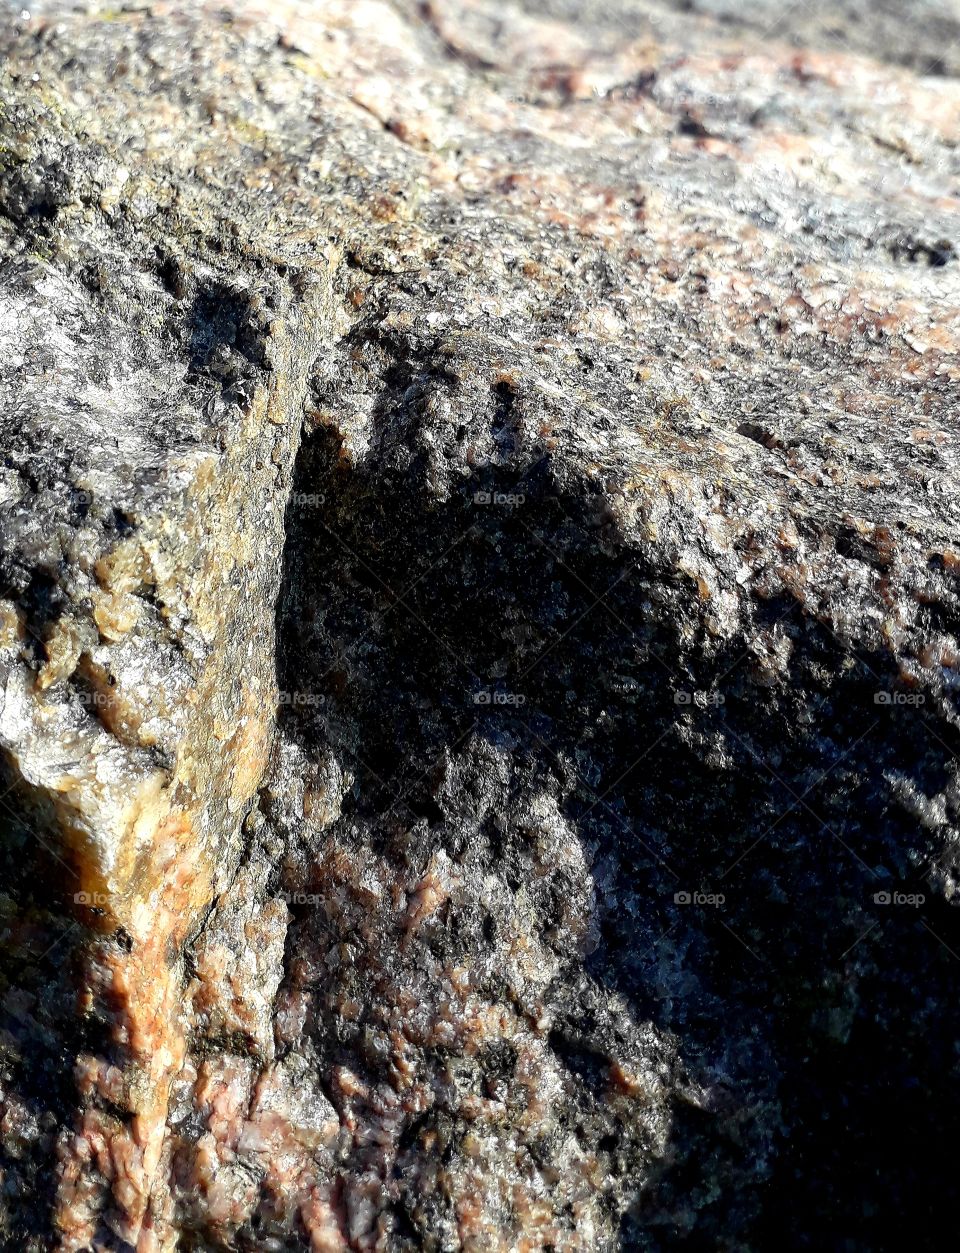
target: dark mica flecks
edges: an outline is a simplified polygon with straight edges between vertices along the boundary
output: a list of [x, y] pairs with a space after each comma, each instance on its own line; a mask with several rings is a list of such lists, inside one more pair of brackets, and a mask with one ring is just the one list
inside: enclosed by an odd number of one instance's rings
[[7, 6], [0, 34], [0, 1249], [28, 1253], [360, 1251], [843, 1250], [939, 1249], [959, 1195], [951, 1147], [960, 1113], [960, 779], [957, 774], [960, 572], [960, 19], [951, 4], [476, 0]]

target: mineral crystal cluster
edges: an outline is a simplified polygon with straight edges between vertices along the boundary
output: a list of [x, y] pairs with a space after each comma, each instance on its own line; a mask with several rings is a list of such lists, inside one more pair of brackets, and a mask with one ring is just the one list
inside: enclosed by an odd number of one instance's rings
[[937, 1249], [960, 1196], [951, 1146], [960, 1114], [960, 452], [960, 12], [947, 0], [783, 4], [768, 0], [170, 0], [118, 5], [25, 2], [0, 9], [0, 1246], [14, 1253], [347, 1253], [546, 1253]]

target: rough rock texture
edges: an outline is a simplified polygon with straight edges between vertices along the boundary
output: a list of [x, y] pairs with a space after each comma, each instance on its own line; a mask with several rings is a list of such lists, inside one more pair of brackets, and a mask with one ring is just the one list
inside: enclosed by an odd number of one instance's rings
[[960, 1114], [958, 676], [960, 308], [960, 12], [945, 0], [878, 6], [491, 0], [290, 3], [10, 8], [0, 23], [0, 857], [0, 1248], [14, 1250], [848, 1250], [930, 1248], [958, 1198], [947, 1138]]

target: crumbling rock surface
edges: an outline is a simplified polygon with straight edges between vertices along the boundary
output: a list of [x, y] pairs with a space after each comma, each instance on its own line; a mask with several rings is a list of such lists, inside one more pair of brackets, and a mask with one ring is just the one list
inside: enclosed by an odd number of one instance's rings
[[292, 3], [9, 8], [0, 23], [0, 741], [3, 751], [0, 1011], [0, 1247], [12, 1250], [337, 1250], [888, 1249], [930, 1247], [958, 1192], [947, 1143], [960, 1109], [958, 1086], [958, 475], [960, 95], [955, 7], [690, 3], [305, 1]]

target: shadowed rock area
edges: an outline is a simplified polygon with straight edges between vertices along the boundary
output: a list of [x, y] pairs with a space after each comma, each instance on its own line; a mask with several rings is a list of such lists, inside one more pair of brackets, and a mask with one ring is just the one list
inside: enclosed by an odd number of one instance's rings
[[0, 1249], [32, 1253], [646, 1250], [887, 1250], [935, 1248], [958, 1195], [950, 1145], [959, 1114], [960, 496], [960, 10], [945, 0], [881, 6], [614, 0], [178, 4], [44, 4], [0, 17]]

